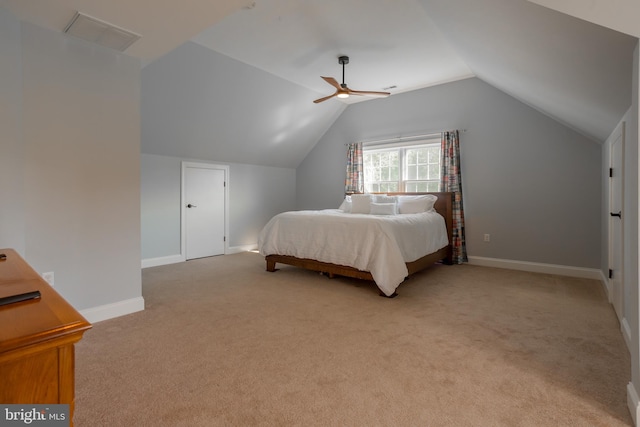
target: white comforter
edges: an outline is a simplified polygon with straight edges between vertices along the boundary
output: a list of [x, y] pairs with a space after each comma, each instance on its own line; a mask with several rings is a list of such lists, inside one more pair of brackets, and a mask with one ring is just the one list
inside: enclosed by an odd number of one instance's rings
[[447, 245], [448, 240], [444, 218], [435, 211], [415, 214], [389, 215], [372, 215], [344, 213], [339, 210], [329, 209], [314, 211], [294, 211], [278, 214], [269, 221], [259, 235], [258, 246], [260, 253], [264, 256], [274, 254], [292, 256], [352, 267], [371, 273], [378, 287], [388, 296], [392, 295], [399, 284], [407, 277], [408, 273], [405, 263], [414, 261]]

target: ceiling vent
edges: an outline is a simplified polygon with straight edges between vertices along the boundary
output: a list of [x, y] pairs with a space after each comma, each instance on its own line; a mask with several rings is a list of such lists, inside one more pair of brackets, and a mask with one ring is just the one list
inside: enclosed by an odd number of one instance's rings
[[78, 12], [75, 15], [64, 30], [64, 33], [107, 47], [123, 52], [132, 44], [142, 36], [129, 31], [115, 26], [111, 24]]

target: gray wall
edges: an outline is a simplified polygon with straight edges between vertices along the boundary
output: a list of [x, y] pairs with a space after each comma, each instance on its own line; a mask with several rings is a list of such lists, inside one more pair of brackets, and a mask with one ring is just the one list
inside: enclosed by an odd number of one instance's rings
[[22, 142], [22, 68], [20, 26], [20, 22], [7, 12], [0, 8], [0, 74], [0, 182], [4, 183], [0, 187], [0, 247], [11, 247], [24, 255], [25, 243], [24, 204], [24, 146]]
[[274, 214], [295, 208], [296, 166], [345, 107], [340, 104], [315, 105], [311, 102], [318, 94], [188, 41], [165, 56], [146, 66], [142, 71], [141, 120], [142, 143], [141, 182], [142, 259], [149, 259], [180, 255], [180, 175], [182, 160], [229, 165], [229, 229], [228, 244], [229, 248], [255, 246], [259, 232]]
[[180, 244], [181, 162], [185, 160], [206, 163], [224, 164], [229, 166], [229, 229], [228, 244], [230, 248], [252, 246], [256, 245], [258, 233], [273, 215], [295, 208], [295, 169], [206, 161], [148, 154], [141, 154], [141, 210], [142, 232], [142, 259], [148, 259], [179, 255], [181, 250]]
[[171, 157], [141, 154], [141, 259], [155, 258], [180, 254], [181, 250], [181, 199], [180, 195], [181, 189], [181, 166], [180, 159]]
[[[6, 107], [4, 93], [8, 93], [8, 102], [17, 102], [7, 110], [16, 123], [2, 128], [2, 166], [10, 165], [12, 178], [6, 180], [18, 188], [3, 201], [1, 246], [16, 246], [37, 272], [54, 271], [57, 290], [78, 309], [92, 308], [121, 301], [141, 298], [140, 258], [140, 183], [139, 179], [140, 123], [140, 64], [138, 60], [29, 24], [18, 24], [16, 18], [0, 7], [0, 55], [3, 59], [0, 72], [1, 106]], [[16, 66], [5, 65], [11, 60], [18, 60], [21, 76], [16, 75]], [[3, 230], [15, 230], [7, 236]]]
[[255, 245], [260, 231], [271, 218], [278, 213], [295, 209], [296, 170], [292, 168], [280, 168], [230, 163], [230, 186], [229, 190], [230, 218], [230, 246]]
[[[297, 169], [297, 209], [331, 208], [339, 206], [344, 190], [346, 142], [421, 134], [453, 129], [466, 130], [461, 135], [461, 157], [466, 223], [467, 248], [470, 256], [544, 263], [589, 268], [601, 268], [601, 144], [579, 134], [476, 78], [472, 78], [421, 90], [351, 105], [329, 130]], [[482, 239], [485, 233], [491, 234], [491, 243], [485, 243]]]

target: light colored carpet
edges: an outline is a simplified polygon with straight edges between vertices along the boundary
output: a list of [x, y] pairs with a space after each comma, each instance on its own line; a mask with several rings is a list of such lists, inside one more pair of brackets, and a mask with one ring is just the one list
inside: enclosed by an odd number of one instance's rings
[[394, 300], [380, 297], [374, 283], [343, 278], [332, 279], [301, 269], [279, 265], [280, 271], [268, 273], [261, 256], [250, 252], [145, 269], [142, 276], [146, 311], [95, 324], [76, 347], [76, 426], [590, 426], [632, 426], [626, 403], [626, 386], [630, 377], [630, 360], [613, 311], [598, 281], [464, 265], [431, 267], [402, 283]]

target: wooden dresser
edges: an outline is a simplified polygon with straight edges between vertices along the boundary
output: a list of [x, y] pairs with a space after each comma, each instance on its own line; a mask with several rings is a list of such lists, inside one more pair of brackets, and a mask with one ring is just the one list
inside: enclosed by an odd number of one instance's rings
[[42, 297], [0, 306], [0, 404], [69, 404], [71, 422], [73, 420], [74, 400], [74, 344], [80, 340], [84, 332], [91, 327], [90, 323], [85, 319], [47, 283], [12, 249], [0, 249], [0, 254], [5, 254], [7, 259], [0, 259], [0, 297], [39, 291]]

